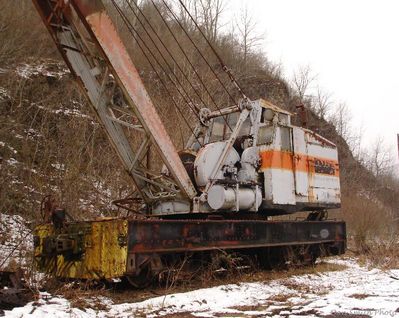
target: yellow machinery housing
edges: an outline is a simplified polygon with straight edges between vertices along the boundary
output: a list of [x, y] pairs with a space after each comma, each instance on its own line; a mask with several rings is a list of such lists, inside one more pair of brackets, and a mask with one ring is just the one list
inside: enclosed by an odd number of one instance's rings
[[95, 279], [108, 279], [120, 277], [124, 275], [126, 270], [127, 248], [127, 237], [128, 223], [126, 219], [114, 218], [82, 222], [72, 222], [59, 229], [55, 228], [53, 224], [47, 224], [38, 226], [35, 231], [35, 249], [34, 251], [36, 264], [39, 270], [56, 276], [60, 278]]

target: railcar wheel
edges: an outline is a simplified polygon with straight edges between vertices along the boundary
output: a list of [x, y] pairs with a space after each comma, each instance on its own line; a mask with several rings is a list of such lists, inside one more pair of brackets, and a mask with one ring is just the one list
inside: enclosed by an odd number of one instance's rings
[[257, 256], [261, 268], [268, 270], [277, 269], [283, 267], [284, 263], [285, 259], [284, 261], [283, 248], [281, 247], [272, 247], [268, 248], [260, 249]]
[[150, 266], [146, 266], [140, 270], [139, 274], [135, 275], [130, 275], [126, 276], [126, 278], [130, 285], [131, 285], [136, 288], [141, 289], [148, 287], [152, 282], [153, 278], [153, 273], [151, 270]]

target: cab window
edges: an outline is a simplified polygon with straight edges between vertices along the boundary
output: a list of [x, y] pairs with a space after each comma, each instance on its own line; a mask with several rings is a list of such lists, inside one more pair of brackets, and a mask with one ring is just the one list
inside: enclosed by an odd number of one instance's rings
[[[227, 121], [229, 126], [226, 125], [226, 120], [222, 116], [214, 118], [211, 130], [210, 141], [208, 142], [213, 142], [226, 140], [231, 136], [232, 130], [236, 126], [240, 113], [232, 113], [227, 116]], [[244, 122], [242, 127], [238, 135], [238, 136], [249, 135], [251, 126], [250, 118], [248, 117]]]
[[222, 117], [218, 117], [213, 119], [212, 130], [210, 137], [210, 142], [215, 142], [223, 140], [224, 131], [224, 127], [225, 123], [223, 118]]

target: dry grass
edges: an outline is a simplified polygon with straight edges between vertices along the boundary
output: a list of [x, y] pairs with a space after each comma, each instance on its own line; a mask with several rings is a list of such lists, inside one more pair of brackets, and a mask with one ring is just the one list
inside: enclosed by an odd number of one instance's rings
[[399, 268], [399, 244], [396, 240], [384, 241], [379, 240], [377, 241], [371, 241], [367, 242], [367, 251], [362, 253], [358, 252], [358, 256], [359, 262], [370, 267], [375, 267], [380, 268], [384, 270], [395, 269]]
[[[268, 298], [267, 300], [270, 302], [277, 303], [275, 302], [283, 303], [287, 302], [290, 297], [292, 297], [292, 294], [277, 294], [273, 296]], [[287, 284], [283, 284], [287, 286], [289, 285]]]
[[258, 271], [249, 274], [244, 276], [249, 281], [257, 281], [261, 280], [266, 281], [287, 278], [298, 275], [314, 274], [318, 274], [326, 272], [341, 271], [346, 269], [347, 267], [344, 265], [326, 262], [322, 261], [314, 266], [309, 266], [288, 268], [287, 270]]
[[256, 305], [252, 305], [234, 306], [229, 308], [245, 312], [246, 311], [260, 311], [265, 309], [269, 306], [264, 304], [263, 304], [260, 304]]
[[[108, 291], [104, 288], [93, 288], [93, 285], [88, 283], [73, 283], [65, 284], [59, 283], [53, 286], [52, 294], [60, 295], [69, 301], [72, 307], [77, 308], [84, 310], [88, 308], [99, 310], [106, 310], [110, 308], [104, 303], [104, 298]], [[60, 288], [55, 288], [56, 285]]]
[[174, 313], [161, 316], [164, 318], [186, 318], [199, 317], [196, 315], [194, 315], [188, 312], [185, 312], [181, 313]]
[[362, 300], [363, 299], [367, 298], [368, 297], [372, 297], [372, 295], [366, 294], [353, 294], [349, 296], [347, 297], [349, 297]]

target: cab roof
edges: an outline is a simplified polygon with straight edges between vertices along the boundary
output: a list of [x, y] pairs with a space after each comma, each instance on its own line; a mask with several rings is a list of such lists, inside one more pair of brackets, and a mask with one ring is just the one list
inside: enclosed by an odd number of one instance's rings
[[293, 115], [292, 113], [285, 110], [279, 107], [264, 99], [259, 99], [255, 101], [258, 102], [261, 107], [266, 109], [270, 109], [276, 112], [286, 114], [291, 116]]

